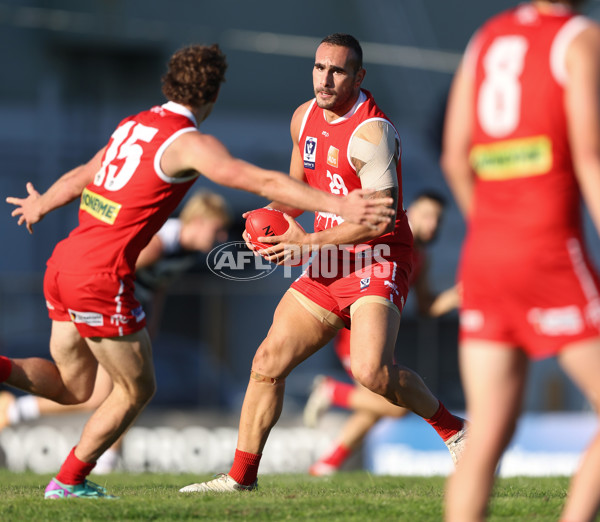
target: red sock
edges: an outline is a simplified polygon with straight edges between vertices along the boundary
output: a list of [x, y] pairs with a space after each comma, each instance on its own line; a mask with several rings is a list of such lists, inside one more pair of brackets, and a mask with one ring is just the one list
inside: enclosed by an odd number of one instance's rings
[[262, 455], [245, 452], [236, 449], [233, 464], [228, 475], [238, 483], [247, 486], [253, 484], [257, 478], [259, 463]]
[[338, 444], [333, 450], [330, 454], [320, 459], [320, 462], [333, 466], [338, 470], [342, 465], [352, 453], [351, 449], [346, 447], [342, 444]]
[[451, 414], [439, 400], [439, 406], [437, 412], [429, 419], [425, 419], [436, 431], [444, 441], [445, 441], [454, 435], [462, 429], [464, 424], [463, 420]]
[[12, 367], [12, 363], [10, 359], [4, 356], [0, 356], [0, 383], [6, 381], [9, 377], [11, 373]]
[[348, 409], [349, 407], [349, 396], [355, 389], [354, 385], [342, 382], [328, 377], [327, 380], [327, 388], [331, 398], [332, 405], [338, 407]]
[[69, 454], [67, 458], [62, 465], [59, 472], [56, 476], [57, 480], [64, 484], [69, 485], [81, 484], [90, 473], [94, 467], [96, 463], [87, 463], [80, 460], [75, 456], [75, 446]]

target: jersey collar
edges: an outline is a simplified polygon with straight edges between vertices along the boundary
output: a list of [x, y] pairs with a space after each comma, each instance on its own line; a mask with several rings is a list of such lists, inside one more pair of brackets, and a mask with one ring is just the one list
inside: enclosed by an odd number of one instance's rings
[[[356, 102], [352, 108], [344, 115], [327, 123], [332, 124], [337, 124], [347, 120], [353, 116], [362, 104], [366, 101], [367, 97], [363, 90], [361, 90], [358, 98]], [[323, 111], [323, 116], [325, 119], [325, 115]]]
[[162, 105], [162, 108], [169, 111], [186, 117], [192, 121], [195, 127], [198, 127], [195, 116], [193, 114], [188, 108], [182, 105], [172, 101], [169, 101]]

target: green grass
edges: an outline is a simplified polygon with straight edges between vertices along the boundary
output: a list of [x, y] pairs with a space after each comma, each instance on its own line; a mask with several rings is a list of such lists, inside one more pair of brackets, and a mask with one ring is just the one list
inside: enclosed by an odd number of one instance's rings
[[[343, 473], [328, 479], [317, 479], [304, 475], [262, 475], [259, 480], [260, 490], [248, 493], [195, 495], [178, 493], [179, 487], [211, 477], [190, 475], [158, 474], [114, 474], [106, 476], [91, 476], [92, 480], [106, 487], [109, 493], [121, 496], [120, 500], [44, 500], [43, 491], [51, 476], [28, 473], [15, 473], [0, 469], [0, 518], [1, 522], [24, 521], [79, 521], [179, 520], [252, 520], [268, 522], [275, 520], [369, 521], [380, 520], [408, 521], [413, 522], [442, 520], [444, 477], [382, 477], [363, 472]], [[564, 477], [545, 478], [517, 478], [499, 479], [491, 505], [489, 521], [557, 521], [566, 492], [568, 479]]]

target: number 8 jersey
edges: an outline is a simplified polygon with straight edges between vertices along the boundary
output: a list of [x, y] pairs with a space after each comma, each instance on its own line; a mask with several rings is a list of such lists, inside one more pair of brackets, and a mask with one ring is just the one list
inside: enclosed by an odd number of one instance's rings
[[[565, 54], [568, 44], [590, 23], [583, 16], [576, 16], [565, 7], [557, 5], [545, 13], [526, 3], [493, 17], [475, 34], [467, 49], [464, 66], [474, 79], [474, 115], [470, 161], [476, 176], [474, 206], [469, 228], [471, 239], [490, 249], [490, 263], [498, 253], [498, 244], [528, 251], [580, 234], [579, 192], [573, 170], [564, 105], [564, 88], [567, 78]], [[516, 249], [502, 248], [505, 255], [517, 255]]]
[[84, 190], [81, 197], [79, 216], [79, 224], [68, 237], [57, 245], [48, 263], [62, 272], [77, 274], [112, 273], [122, 277], [133, 276], [138, 255], [175, 209], [199, 174], [191, 171], [187, 176], [175, 178], [167, 176], [161, 169], [161, 158], [167, 147], [181, 134], [197, 130], [195, 118], [187, 108], [173, 102], [169, 102], [123, 120], [111, 136], [102, 161], [102, 166], [95, 178]]

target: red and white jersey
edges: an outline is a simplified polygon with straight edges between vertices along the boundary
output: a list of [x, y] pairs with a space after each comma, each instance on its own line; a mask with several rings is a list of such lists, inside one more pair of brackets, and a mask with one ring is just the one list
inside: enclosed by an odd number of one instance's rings
[[[361, 184], [355, 168], [350, 159], [348, 149], [351, 138], [361, 126], [370, 121], [385, 121], [394, 126], [376, 104], [371, 94], [367, 90], [362, 90], [355, 106], [344, 116], [330, 122], [325, 119], [324, 110], [318, 107], [316, 99], [312, 101], [304, 117], [300, 131], [299, 144], [300, 152], [304, 162], [304, 170], [308, 184], [313, 187], [335, 195], [344, 196], [353, 190], [361, 188]], [[380, 243], [396, 244], [410, 247], [412, 243], [412, 235], [403, 209], [402, 194], [401, 161], [399, 157], [397, 166], [398, 188], [398, 213], [394, 231], [366, 243], [374, 245]], [[325, 212], [316, 212], [314, 224], [315, 233], [338, 225], [344, 221], [340, 216]]]
[[181, 134], [197, 130], [194, 115], [186, 108], [172, 101], [127, 118], [121, 122], [112, 135], [105, 152], [101, 167], [94, 179], [82, 192], [79, 214], [79, 224], [68, 237], [57, 245], [48, 264], [65, 273], [88, 274], [104, 272], [113, 273], [122, 277], [133, 276], [138, 255], [175, 209], [197, 177], [197, 173], [178, 178], [169, 177], [161, 169], [161, 158], [167, 147]]
[[565, 57], [568, 46], [577, 35], [588, 26], [589, 21], [562, 6], [556, 6], [549, 12], [542, 12], [530, 4], [524, 4], [493, 17], [474, 36], [465, 54], [465, 67], [474, 79], [474, 117], [470, 160], [476, 175], [473, 212], [470, 221], [466, 250], [471, 254], [470, 248], [476, 248], [478, 263], [489, 266], [509, 260], [534, 258], [541, 251], [551, 256], [552, 248], [563, 248], [567, 238], [581, 237], [580, 196], [573, 169], [564, 104], [564, 89], [567, 79]]

